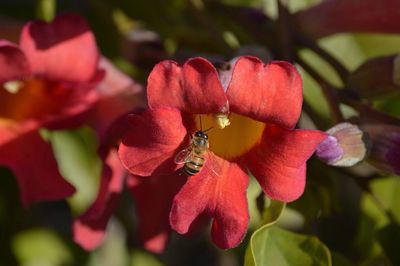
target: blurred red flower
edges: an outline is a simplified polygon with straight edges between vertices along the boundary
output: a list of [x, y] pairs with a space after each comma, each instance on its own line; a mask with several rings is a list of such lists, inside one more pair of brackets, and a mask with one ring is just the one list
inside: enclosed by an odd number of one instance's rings
[[[210, 62], [202, 58], [194, 58], [187, 61], [182, 67], [171, 61], [163, 61], [155, 66], [148, 79], [147, 90], [149, 109], [140, 115], [130, 115], [131, 130], [126, 133], [119, 148], [119, 155], [124, 165], [136, 179], [132, 183], [136, 186], [147, 179], [152, 180], [153, 186], [147, 186], [149, 193], [153, 190], [159, 193], [157, 201], [148, 202], [146, 212], [159, 213], [157, 223], [167, 222], [169, 209], [169, 219], [171, 227], [179, 233], [184, 234], [191, 230], [195, 221], [205, 216], [213, 219], [211, 232], [213, 241], [221, 248], [232, 248], [239, 244], [243, 238], [247, 229], [249, 218], [246, 195], [246, 191], [249, 181], [248, 170], [254, 175], [264, 191], [270, 198], [288, 202], [296, 199], [304, 192], [305, 182], [306, 162], [315, 150], [318, 144], [326, 138], [326, 134], [316, 130], [305, 130], [293, 129], [301, 114], [302, 96], [301, 78], [296, 69], [289, 63], [277, 61], [266, 65], [255, 57], [239, 57], [223, 70], [218, 71]], [[180, 151], [190, 145], [190, 137], [195, 131], [211, 128], [208, 132], [210, 148], [203, 167], [200, 172], [186, 179], [174, 158]], [[220, 117], [230, 121], [221, 126]]]
[[51, 130], [77, 127], [85, 122], [94, 127], [101, 141], [106, 142], [109, 127], [118, 116], [132, 109], [132, 103], [128, 106], [127, 102], [131, 96], [142, 89], [131, 80], [116, 71], [106, 59], [100, 57], [93, 34], [84, 19], [75, 14], [66, 14], [58, 17], [50, 24], [40, 21], [29, 22], [23, 28], [19, 46], [4, 40], [0, 40], [0, 164], [9, 167], [16, 176], [20, 189], [22, 201], [24, 205], [40, 201], [61, 199], [71, 195], [76, 190], [60, 174], [50, 146], [39, 134], [39, 128], [45, 128]]

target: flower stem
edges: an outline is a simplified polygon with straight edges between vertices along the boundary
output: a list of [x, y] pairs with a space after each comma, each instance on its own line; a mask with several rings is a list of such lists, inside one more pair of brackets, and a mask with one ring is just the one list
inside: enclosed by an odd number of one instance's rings
[[56, 1], [54, 0], [37, 0], [36, 3], [36, 17], [39, 19], [49, 22], [53, 20], [56, 14]]
[[294, 37], [297, 43], [298, 43], [302, 46], [307, 48], [313, 51], [314, 52], [331, 65], [335, 70], [339, 76], [343, 84], [345, 84], [349, 75], [349, 71], [335, 58], [329, 53], [319, 46], [312, 40], [298, 33], [294, 33]]
[[339, 106], [340, 104], [336, 91], [336, 89], [328, 82], [315, 70], [307, 63], [302, 59], [300, 57], [296, 57], [296, 62], [299, 63], [302, 68], [309, 73], [312, 78], [319, 84], [326, 99], [330, 108], [332, 114], [334, 118], [334, 122], [337, 123], [344, 121], [344, 117], [341, 111]]

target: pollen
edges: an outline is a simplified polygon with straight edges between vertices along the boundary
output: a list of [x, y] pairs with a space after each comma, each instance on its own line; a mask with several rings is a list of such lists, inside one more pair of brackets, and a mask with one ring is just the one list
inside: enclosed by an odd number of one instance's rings
[[213, 123], [214, 127], [218, 128], [219, 129], [223, 129], [228, 126], [230, 125], [229, 114], [225, 113], [215, 113], [217, 114], [213, 114]]
[[8, 81], [3, 84], [3, 88], [8, 92], [12, 94], [17, 94], [24, 85], [24, 83], [22, 81], [18, 80], [14, 80], [12, 81]]

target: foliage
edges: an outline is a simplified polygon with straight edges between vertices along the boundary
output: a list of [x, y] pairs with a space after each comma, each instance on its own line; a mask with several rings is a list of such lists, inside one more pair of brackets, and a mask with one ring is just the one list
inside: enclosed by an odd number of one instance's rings
[[[24, 206], [20, 196], [19, 181], [12, 169], [5, 166], [0, 167], [0, 265], [191, 265], [244, 265], [248, 266], [337, 265], [400, 265], [399, 249], [400, 243], [400, 191], [399, 166], [389, 162], [400, 162], [397, 157], [389, 159], [375, 152], [379, 142], [373, 136], [383, 136], [368, 131], [372, 145], [366, 161], [350, 168], [337, 168], [323, 164], [314, 156], [307, 162], [307, 181], [305, 190], [300, 198], [288, 204], [266, 198], [253, 177], [247, 190], [250, 218], [247, 234], [239, 246], [231, 250], [223, 250], [216, 247], [209, 236], [209, 227], [200, 218], [193, 223], [194, 231], [184, 236], [172, 233], [165, 251], [161, 253], [145, 251], [139, 231], [141, 227], [140, 206], [142, 197], [154, 203], [153, 194], [163, 196], [169, 188], [151, 193], [134, 194], [136, 187], [127, 181], [128, 174], [124, 174], [122, 182], [125, 188], [118, 192], [119, 197], [111, 213], [100, 213], [111, 218], [104, 241], [95, 251], [88, 251], [73, 242], [73, 221], [85, 212], [97, 199], [107, 165], [103, 148], [117, 149], [121, 136], [114, 138], [113, 131], [98, 133], [93, 121], [60, 129], [55, 125], [40, 129], [41, 137], [50, 145], [62, 177], [75, 187], [77, 193], [67, 198]], [[182, 64], [189, 58], [202, 56], [216, 65], [240, 55], [254, 55], [264, 61], [283, 60], [292, 62], [300, 72], [303, 82], [303, 103], [302, 116], [296, 127], [317, 129], [325, 131], [344, 120], [362, 126], [372, 124], [375, 129], [400, 127], [400, 86], [391, 78], [397, 74], [393, 63], [379, 65], [375, 60], [394, 59], [399, 51], [400, 33], [385, 24], [373, 23], [358, 24], [356, 13], [354, 19], [329, 16], [326, 20], [311, 11], [322, 1], [310, 0], [283, 1], [263, 0], [173, 0], [121, 1], [105, 0], [72, 1], [54, 0], [21, 1], [2, 0], [0, 4], [0, 38], [17, 43], [22, 24], [35, 19], [50, 21], [59, 14], [73, 12], [85, 18], [93, 31], [101, 53], [138, 84], [147, 85], [147, 79], [153, 68], [161, 60], [172, 59]], [[146, 103], [142, 96], [135, 98], [125, 98], [136, 112], [141, 113]], [[400, 141], [388, 137], [381, 149], [392, 149], [392, 154], [399, 154]], [[374, 17], [380, 9], [373, 6], [372, 1], [366, 1], [370, 14], [363, 13], [363, 18]], [[388, 23], [399, 24], [391, 10], [385, 10]], [[346, 0], [333, 0], [321, 2], [341, 2], [343, 7], [351, 11], [353, 7], [345, 5]], [[156, 209], [169, 200], [161, 199], [161, 203], [148, 209]], [[102, 205], [94, 208], [103, 208], [111, 195], [106, 196]], [[306, 24], [308, 17], [321, 20]], [[0, 127], [3, 122], [3, 113], [0, 105]], [[163, 171], [158, 178], [162, 179], [168, 175]], [[348, 0], [347, 4], [351, 5], [358, 1]], [[318, 22], [327, 23], [319, 29]], [[328, 5], [329, 10], [340, 12]], [[110, 135], [111, 142], [104, 141]]]

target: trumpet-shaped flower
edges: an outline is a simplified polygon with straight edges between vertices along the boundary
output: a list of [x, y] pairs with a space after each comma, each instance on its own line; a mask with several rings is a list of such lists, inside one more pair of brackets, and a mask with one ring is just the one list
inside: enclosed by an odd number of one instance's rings
[[125, 97], [138, 92], [139, 86], [127, 86], [133, 81], [122, 76], [105, 59], [99, 60], [99, 55], [94, 36], [86, 22], [79, 16], [72, 14], [66, 14], [58, 17], [50, 24], [40, 21], [29, 22], [23, 27], [19, 46], [4, 40], [0, 41], [0, 164], [8, 167], [15, 173], [20, 189], [23, 205], [38, 201], [62, 199], [72, 194], [76, 190], [60, 174], [50, 146], [39, 134], [39, 128], [56, 129], [64, 129], [78, 126], [85, 122], [94, 127], [102, 142], [114, 118], [133, 108], [122, 101], [110, 108], [110, 99], [117, 94], [125, 93]]
[[94, 37], [85, 21], [77, 15], [65, 15], [57, 18], [50, 24], [39, 21], [29, 22], [22, 30], [19, 46], [4, 40], [0, 40], [0, 164], [10, 167], [15, 174], [21, 191], [22, 201], [25, 205], [35, 201], [60, 199], [70, 195], [74, 192], [74, 188], [62, 178], [57, 169], [57, 165], [50, 148], [49, 144], [42, 140], [38, 131], [39, 127], [54, 128], [62, 128], [75, 125], [78, 121], [77, 116], [86, 110], [97, 98], [97, 94], [94, 88], [94, 84], [99, 74], [98, 67], [98, 60], [99, 56]]
[[[163, 61], [155, 66], [148, 79], [147, 90], [149, 109], [140, 115], [133, 115], [129, 118], [132, 129], [125, 134], [119, 149], [119, 155], [123, 164], [133, 175], [144, 178], [152, 178], [156, 176], [166, 184], [176, 183], [180, 190], [173, 198], [168, 220], [172, 228], [182, 234], [189, 232], [197, 218], [206, 216], [213, 219], [211, 233], [213, 241], [221, 248], [230, 248], [239, 244], [243, 238], [247, 229], [249, 218], [246, 195], [249, 180], [248, 171], [253, 174], [266, 194], [271, 198], [287, 202], [295, 200], [304, 192], [305, 184], [306, 162], [315, 150], [318, 144], [326, 138], [326, 134], [320, 131], [294, 129], [301, 113], [302, 97], [302, 88], [301, 79], [296, 69], [287, 62], [276, 61], [266, 65], [255, 57], [239, 57], [231, 63], [230, 68], [219, 71], [208, 61], [202, 58], [189, 59], [182, 67], [172, 61]], [[184, 149], [190, 148], [192, 135], [199, 130], [208, 133], [209, 149], [204, 156], [205, 162], [199, 173], [188, 177], [180, 188], [183, 173], [181, 168], [184, 164], [177, 163], [176, 156]]]

